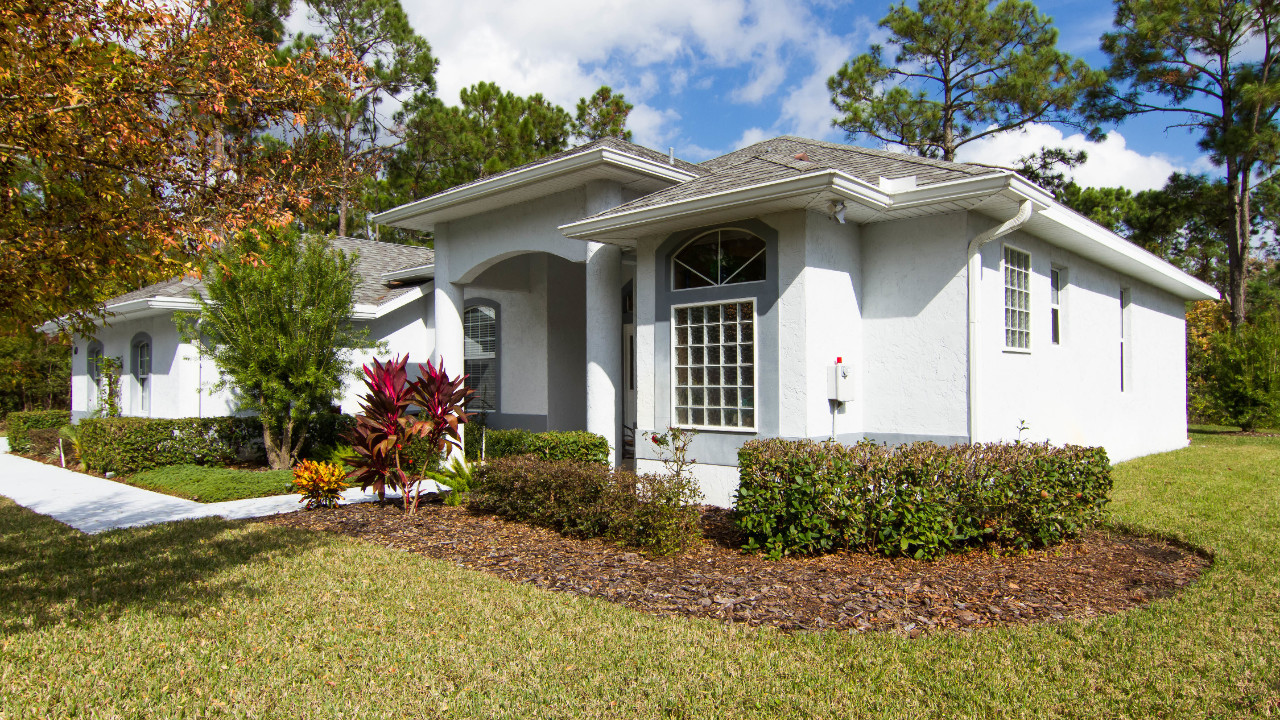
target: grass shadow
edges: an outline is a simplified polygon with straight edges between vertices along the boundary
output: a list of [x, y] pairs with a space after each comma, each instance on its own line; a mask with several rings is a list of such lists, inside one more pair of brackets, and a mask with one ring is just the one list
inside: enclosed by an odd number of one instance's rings
[[265, 524], [207, 518], [87, 535], [0, 497], [0, 629], [0, 634], [34, 630], [62, 623], [114, 618], [132, 607], [184, 617], [194, 615], [218, 603], [228, 593], [254, 592], [245, 582], [215, 577], [238, 566], [301, 553], [325, 541], [321, 536]]

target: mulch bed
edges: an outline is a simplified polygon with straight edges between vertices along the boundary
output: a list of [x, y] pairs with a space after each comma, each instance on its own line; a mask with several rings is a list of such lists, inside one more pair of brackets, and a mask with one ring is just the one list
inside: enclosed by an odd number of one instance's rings
[[1127, 610], [1170, 595], [1195, 581], [1210, 562], [1202, 556], [1166, 542], [1097, 531], [1052, 549], [1014, 556], [978, 550], [933, 562], [882, 558], [847, 551], [819, 557], [772, 561], [740, 551], [741, 540], [726, 509], [702, 508], [703, 542], [681, 556], [650, 557], [604, 541], [568, 538], [549, 530], [470, 512], [464, 508], [428, 505], [407, 520], [396, 504], [364, 503], [328, 510], [301, 511], [264, 520], [270, 523], [343, 534], [388, 547], [419, 553], [541, 588], [597, 597], [657, 615], [688, 615], [751, 625], [772, 625], [787, 630], [890, 630], [911, 636], [940, 631], [1091, 617]]

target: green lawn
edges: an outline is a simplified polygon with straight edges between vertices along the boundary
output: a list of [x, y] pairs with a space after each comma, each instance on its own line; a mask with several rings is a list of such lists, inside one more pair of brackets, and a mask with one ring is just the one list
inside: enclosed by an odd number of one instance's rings
[[193, 465], [180, 465], [156, 468], [117, 479], [135, 486], [175, 496], [207, 503], [288, 494], [292, 476], [291, 471], [257, 471]]
[[0, 717], [278, 717], [283, 718], [530, 717], [1109, 718], [1267, 717], [1280, 711], [1280, 439], [1203, 435], [1187, 450], [1120, 465], [1113, 506], [1116, 522], [1211, 549], [1217, 560], [1206, 576], [1180, 596], [1140, 610], [1097, 620], [909, 640], [890, 635], [786, 634], [690, 619], [650, 617], [607, 602], [547, 592], [383, 547], [262, 524], [199, 520], [87, 537], [0, 499]]

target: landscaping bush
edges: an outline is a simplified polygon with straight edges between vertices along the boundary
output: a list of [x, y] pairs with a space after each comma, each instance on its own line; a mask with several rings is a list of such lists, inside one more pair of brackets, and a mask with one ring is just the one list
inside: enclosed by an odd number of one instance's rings
[[682, 549], [698, 537], [696, 501], [696, 489], [690, 481], [650, 476], [639, 477], [625, 470], [609, 468], [597, 463], [541, 459], [531, 455], [493, 459], [477, 470], [469, 502], [471, 507], [509, 519], [536, 523], [577, 537], [605, 537], [656, 553], [671, 553]]
[[[28, 430], [27, 453], [38, 457], [58, 458], [59, 441], [61, 437], [60, 428], [36, 428]], [[73, 464], [74, 454], [69, 442], [65, 451], [69, 465]]]
[[307, 510], [318, 508], [330, 508], [337, 507], [342, 491], [350, 487], [345, 483], [346, 473], [342, 466], [328, 463], [303, 460], [293, 470], [293, 489], [302, 495], [300, 502], [304, 502]]
[[29, 445], [30, 441], [28, 431], [38, 429], [58, 428], [70, 422], [70, 415], [68, 411], [62, 410], [38, 410], [36, 411], [17, 411], [9, 413], [6, 418], [8, 426], [8, 436], [10, 451], [18, 453], [25, 453], [32, 452]]
[[736, 523], [749, 539], [745, 549], [760, 550], [775, 558], [791, 554], [813, 554], [851, 547], [896, 557], [935, 558], [952, 550], [992, 541], [1023, 549], [1053, 544], [1078, 534], [1099, 519], [1111, 487], [1110, 466], [1103, 449], [1028, 443], [943, 446], [925, 442], [890, 448], [863, 441], [856, 446], [771, 439], [747, 441], [739, 452], [740, 482], [735, 505]]
[[1207, 355], [1202, 360], [1203, 380], [1202, 389], [1210, 415], [1229, 425], [1237, 425], [1247, 432], [1259, 427], [1280, 427], [1280, 314], [1272, 312], [1256, 318], [1234, 330], [1223, 330], [1209, 338]]
[[[488, 429], [485, 438], [486, 460], [532, 454], [542, 460], [584, 462], [607, 466], [611, 464], [608, 441], [602, 436], [583, 431], [556, 431], [536, 433], [521, 429], [498, 430]], [[478, 451], [473, 455], [468, 445], [468, 459], [479, 459]], [[468, 443], [473, 441], [468, 437]]]
[[91, 471], [126, 473], [169, 465], [226, 465], [255, 451], [261, 453], [262, 427], [257, 417], [217, 417], [211, 418], [158, 419], [150, 418], [91, 418], [80, 421], [82, 460]]

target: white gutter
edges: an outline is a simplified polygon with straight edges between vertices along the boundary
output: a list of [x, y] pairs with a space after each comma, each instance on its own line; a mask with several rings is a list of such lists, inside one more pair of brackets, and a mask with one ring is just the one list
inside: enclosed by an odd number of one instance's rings
[[968, 313], [968, 431], [970, 443], [976, 442], [979, 429], [977, 401], [979, 395], [980, 341], [980, 314], [979, 301], [981, 286], [982, 263], [979, 251], [982, 246], [1020, 228], [1031, 218], [1034, 209], [1033, 200], [1027, 199], [1022, 202], [1016, 215], [1002, 223], [975, 236], [970, 242], [967, 249]]
[[659, 220], [663, 221], [701, 214], [711, 210], [731, 209], [832, 190], [866, 205], [886, 208], [891, 202], [891, 197], [874, 186], [836, 170], [824, 169], [795, 177], [717, 192], [688, 199], [680, 199], [619, 214], [581, 220], [558, 227], [569, 238], [587, 239], [647, 224]]
[[430, 278], [434, 277], [435, 264], [427, 264], [425, 265], [415, 266], [384, 273], [380, 277], [385, 282], [396, 282], [405, 280]]
[[419, 216], [448, 209], [460, 205], [485, 199], [600, 164], [605, 164], [677, 183], [693, 179], [696, 175], [669, 164], [639, 157], [606, 147], [601, 147], [459, 187], [373, 215], [372, 221], [379, 224], [392, 225]]
[[433, 283], [425, 283], [408, 291], [385, 303], [379, 305], [365, 304], [354, 304], [351, 319], [356, 320], [370, 320], [380, 318], [394, 311], [424, 297], [432, 288]]

